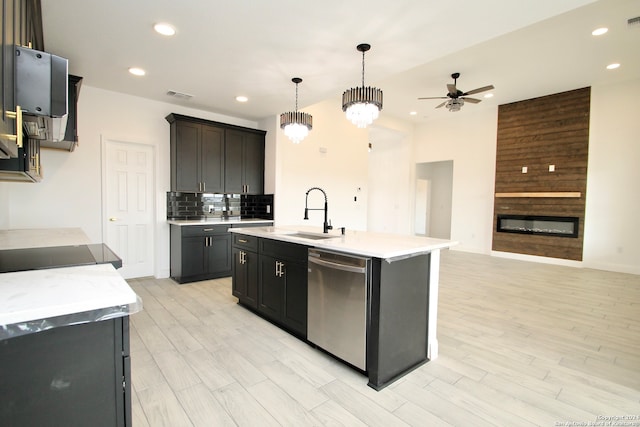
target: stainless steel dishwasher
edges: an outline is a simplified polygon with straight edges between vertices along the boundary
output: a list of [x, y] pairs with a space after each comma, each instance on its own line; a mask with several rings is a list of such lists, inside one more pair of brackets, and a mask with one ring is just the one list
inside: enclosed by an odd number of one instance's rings
[[312, 343], [364, 371], [366, 370], [366, 340], [367, 308], [369, 297], [369, 280], [371, 259], [362, 257], [310, 248], [308, 252], [308, 312], [307, 339]]

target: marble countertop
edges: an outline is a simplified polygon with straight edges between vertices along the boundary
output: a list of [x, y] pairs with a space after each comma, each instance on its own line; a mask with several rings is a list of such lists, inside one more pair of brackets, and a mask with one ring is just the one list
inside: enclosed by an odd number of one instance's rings
[[85, 233], [79, 228], [42, 228], [40, 229], [7, 229], [0, 230], [0, 249], [15, 249], [41, 247], [60, 246], [78, 245], [91, 243]]
[[[92, 265], [5, 273], [0, 276], [0, 330], [9, 325], [20, 325], [36, 320], [47, 319], [85, 312], [90, 317], [92, 311], [112, 308], [111, 317], [125, 316], [140, 310], [142, 304], [136, 294], [111, 264]], [[101, 319], [89, 319], [88, 321], [95, 321]]]
[[391, 262], [395, 259], [404, 258], [454, 246], [457, 242], [449, 240], [407, 235], [390, 234], [361, 231], [347, 230], [344, 236], [340, 234], [340, 230], [332, 230], [327, 234], [330, 238], [318, 240], [295, 236], [294, 233], [299, 232], [310, 234], [314, 236], [323, 236], [322, 229], [318, 227], [296, 226], [287, 226], [285, 227], [268, 227], [232, 228], [230, 232], [294, 243], [303, 244], [307, 246], [347, 253], [384, 259]]
[[169, 224], [181, 226], [197, 225], [216, 224], [238, 224], [261, 223], [267, 224], [275, 222], [273, 220], [265, 219], [243, 219], [239, 218], [225, 219], [210, 218], [212, 219], [190, 220], [166, 220]]

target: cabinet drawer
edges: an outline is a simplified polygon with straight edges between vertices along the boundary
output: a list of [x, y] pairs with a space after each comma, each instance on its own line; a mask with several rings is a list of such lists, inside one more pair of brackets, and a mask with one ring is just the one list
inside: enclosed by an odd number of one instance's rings
[[210, 225], [190, 225], [181, 227], [181, 233], [183, 237], [196, 236], [204, 236], [212, 234], [220, 234], [227, 233], [230, 226], [228, 225]]
[[260, 241], [260, 252], [264, 254], [272, 256], [276, 258], [281, 259], [298, 262], [307, 262], [308, 251], [308, 246], [293, 243], [285, 242], [262, 238]]
[[233, 246], [238, 247], [256, 252], [258, 251], [258, 242], [259, 238], [254, 236], [243, 235], [241, 234], [233, 233]]

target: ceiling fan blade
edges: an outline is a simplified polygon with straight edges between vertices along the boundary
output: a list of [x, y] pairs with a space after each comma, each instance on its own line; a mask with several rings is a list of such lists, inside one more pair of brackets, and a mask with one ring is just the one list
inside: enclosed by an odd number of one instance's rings
[[494, 87], [493, 85], [489, 85], [484, 87], [483, 87], [472, 90], [468, 92], [463, 93], [463, 95], [471, 95], [490, 90], [494, 89]]
[[457, 93], [457, 89], [455, 84], [447, 84], [447, 88], [449, 93], [451, 94], [455, 94]]
[[435, 99], [448, 99], [448, 97], [420, 97], [422, 98], [417, 98], [418, 100]]
[[448, 101], [445, 101], [443, 102], [435, 107], [435, 108], [439, 108], [443, 107], [446, 103]]
[[473, 98], [463, 97], [464, 101], [467, 102], [471, 103], [476, 104], [482, 101], [479, 99]]

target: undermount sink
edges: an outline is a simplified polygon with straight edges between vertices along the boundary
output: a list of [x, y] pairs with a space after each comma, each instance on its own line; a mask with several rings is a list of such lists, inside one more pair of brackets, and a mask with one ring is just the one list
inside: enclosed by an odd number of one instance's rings
[[329, 235], [309, 234], [307, 233], [296, 232], [292, 233], [286, 233], [287, 236], [295, 237], [313, 240], [320, 240], [332, 238], [336, 237], [337, 236]]

